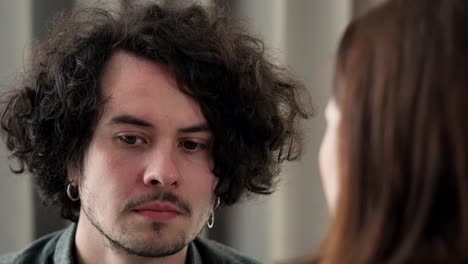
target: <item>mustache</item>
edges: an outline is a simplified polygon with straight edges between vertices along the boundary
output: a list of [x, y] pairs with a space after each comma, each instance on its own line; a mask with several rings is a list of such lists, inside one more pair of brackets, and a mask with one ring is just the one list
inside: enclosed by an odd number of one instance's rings
[[128, 211], [132, 210], [137, 207], [146, 203], [156, 201], [170, 203], [179, 209], [183, 213], [188, 215], [192, 215], [192, 208], [190, 204], [186, 201], [180, 198], [176, 195], [171, 192], [153, 191], [153, 192], [134, 198], [125, 203], [123, 207], [123, 211]]

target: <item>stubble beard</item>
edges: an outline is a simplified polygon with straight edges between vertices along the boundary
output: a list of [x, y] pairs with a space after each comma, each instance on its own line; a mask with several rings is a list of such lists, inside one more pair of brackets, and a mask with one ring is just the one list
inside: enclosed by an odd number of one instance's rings
[[92, 210], [91, 210], [82, 204], [83, 211], [89, 221], [100, 233], [108, 243], [106, 243], [112, 250], [118, 253], [123, 253], [129, 255], [152, 258], [157, 258], [166, 257], [178, 253], [188, 245], [191, 241], [187, 241], [187, 235], [183, 232], [176, 233], [174, 238], [169, 241], [162, 241], [157, 237], [161, 237], [161, 233], [167, 228], [167, 224], [160, 222], [153, 222], [151, 225], [155, 237], [151, 241], [147, 241], [138, 237], [138, 233], [134, 233], [129, 230], [118, 230], [112, 229], [109, 231], [104, 229], [100, 223], [96, 218]]

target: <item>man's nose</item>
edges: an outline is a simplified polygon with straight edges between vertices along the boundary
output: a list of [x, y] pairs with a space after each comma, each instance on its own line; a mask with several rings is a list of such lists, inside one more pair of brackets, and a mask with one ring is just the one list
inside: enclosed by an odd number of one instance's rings
[[179, 167], [177, 163], [177, 150], [169, 146], [161, 146], [150, 154], [149, 158], [143, 179], [144, 184], [149, 187], [175, 187], [179, 184], [180, 176]]

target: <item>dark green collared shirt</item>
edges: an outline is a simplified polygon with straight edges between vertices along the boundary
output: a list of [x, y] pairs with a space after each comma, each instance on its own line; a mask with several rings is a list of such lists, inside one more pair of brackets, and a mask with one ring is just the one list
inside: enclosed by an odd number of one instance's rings
[[[74, 239], [77, 225], [73, 224], [66, 229], [50, 234], [35, 241], [25, 249], [16, 253], [0, 257], [0, 264], [76, 264], [75, 257], [75, 250]], [[198, 237], [189, 244], [186, 264], [195, 264], [217, 263], [234, 264], [256, 264], [261, 263], [240, 254], [234, 250], [217, 242], [208, 240]]]

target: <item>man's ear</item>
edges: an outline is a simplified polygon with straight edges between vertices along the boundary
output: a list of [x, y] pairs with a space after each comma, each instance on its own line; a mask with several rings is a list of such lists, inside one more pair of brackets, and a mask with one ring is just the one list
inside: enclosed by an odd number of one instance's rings
[[79, 178], [80, 173], [80, 169], [75, 165], [69, 164], [67, 164], [67, 174], [68, 182], [72, 184], [72, 185], [79, 186], [80, 182], [80, 176]]
[[215, 191], [217, 186], [219, 182], [219, 179], [216, 175], [215, 178], [212, 189], [213, 193]]

